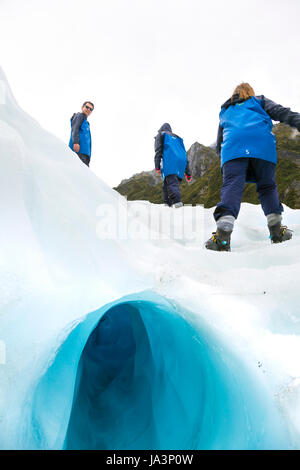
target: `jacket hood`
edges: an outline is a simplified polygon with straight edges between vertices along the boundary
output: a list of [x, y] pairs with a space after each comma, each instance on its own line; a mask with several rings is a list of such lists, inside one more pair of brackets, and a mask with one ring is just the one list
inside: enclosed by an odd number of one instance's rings
[[[235, 94], [234, 96], [233, 94], [233, 98], [229, 98], [221, 107], [221, 108], [225, 108], [227, 109], [230, 105], [234, 105], [238, 103], [242, 103], [242, 102], [246, 101], [246, 100], [239, 97], [239, 94]], [[249, 99], [248, 97], [247, 99]]]
[[160, 133], [164, 131], [167, 131], [172, 132], [172, 129], [169, 123], [164, 123], [160, 128], [158, 131]]

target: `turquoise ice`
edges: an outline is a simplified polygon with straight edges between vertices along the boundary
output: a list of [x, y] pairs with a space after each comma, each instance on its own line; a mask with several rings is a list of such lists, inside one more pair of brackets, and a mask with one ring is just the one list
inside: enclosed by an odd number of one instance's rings
[[283, 423], [267, 388], [262, 386], [257, 377], [243, 366], [243, 362], [222, 345], [222, 341], [203, 324], [195, 325], [189, 318], [189, 312], [150, 292], [122, 299], [92, 313], [72, 331], [59, 350], [53, 363], [37, 385], [33, 395], [31, 421], [23, 441], [28, 448], [89, 449], [265, 449], [287, 448], [289, 444]]

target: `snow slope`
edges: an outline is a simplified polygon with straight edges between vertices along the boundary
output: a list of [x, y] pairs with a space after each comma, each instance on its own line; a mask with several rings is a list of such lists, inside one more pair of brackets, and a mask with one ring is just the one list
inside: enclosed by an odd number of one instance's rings
[[[300, 448], [300, 314], [299, 310], [300, 238], [300, 211], [285, 207], [284, 221], [294, 232], [294, 239], [281, 245], [270, 245], [265, 219], [259, 206], [243, 204], [232, 239], [232, 253], [209, 252], [203, 248], [203, 242], [214, 228], [212, 209], [191, 208], [171, 209], [144, 201], [129, 202], [96, 177], [65, 144], [43, 129], [17, 105], [3, 73], [0, 69], [0, 150], [2, 169], [0, 176], [1, 251], [0, 260], [0, 447], [4, 449], [61, 449], [73, 448], [146, 449], [241, 449]], [[175, 237], [176, 228], [181, 227], [184, 219], [185, 236]], [[192, 226], [197, 216], [197, 231]]]

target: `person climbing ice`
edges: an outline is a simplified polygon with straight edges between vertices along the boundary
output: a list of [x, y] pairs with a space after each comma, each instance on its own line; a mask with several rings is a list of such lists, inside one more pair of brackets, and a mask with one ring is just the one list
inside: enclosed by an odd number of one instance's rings
[[221, 201], [217, 204], [214, 214], [217, 228], [205, 245], [206, 249], [218, 251], [230, 251], [230, 244], [234, 223], [238, 216], [244, 189], [245, 182], [255, 182], [258, 195], [263, 211], [266, 216], [271, 242], [278, 243], [286, 241], [292, 238], [292, 231], [285, 226], [281, 225], [283, 208], [279, 199], [275, 177], [275, 171], [277, 160], [276, 143], [275, 136], [272, 132], [273, 125], [272, 120], [287, 124], [300, 130], [300, 114], [273, 102], [263, 95], [256, 97], [252, 87], [247, 83], [242, 83], [237, 86], [232, 95], [222, 106], [219, 116], [219, 124], [216, 150], [221, 160], [221, 169], [223, 177], [223, 184], [221, 190]]
[[89, 101], [83, 102], [82, 109], [81, 107], [82, 112], [74, 113], [71, 119], [71, 134], [69, 143], [69, 147], [76, 153], [83, 163], [89, 166], [91, 157], [91, 138], [90, 127], [89, 123], [87, 119], [90, 115], [94, 109], [94, 104]]
[[155, 138], [155, 153], [154, 162], [156, 172], [163, 178], [163, 201], [167, 206], [180, 207], [183, 205], [180, 191], [180, 184], [185, 175], [188, 184], [191, 180], [191, 173], [184, 144], [182, 138], [173, 133], [169, 123], [164, 123], [160, 128]]

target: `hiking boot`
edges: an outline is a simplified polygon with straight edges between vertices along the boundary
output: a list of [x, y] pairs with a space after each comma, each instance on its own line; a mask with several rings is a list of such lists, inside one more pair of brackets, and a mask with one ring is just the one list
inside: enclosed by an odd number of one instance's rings
[[217, 229], [217, 231], [212, 233], [212, 237], [208, 240], [206, 241], [205, 246], [207, 249], [217, 251], [231, 251], [230, 246], [230, 240], [232, 231], [224, 231], [220, 229]]
[[279, 221], [276, 225], [268, 226], [270, 234], [269, 238], [270, 238], [272, 243], [280, 243], [284, 241], [286, 241], [292, 238], [292, 230], [288, 229], [287, 226], [282, 226]]

